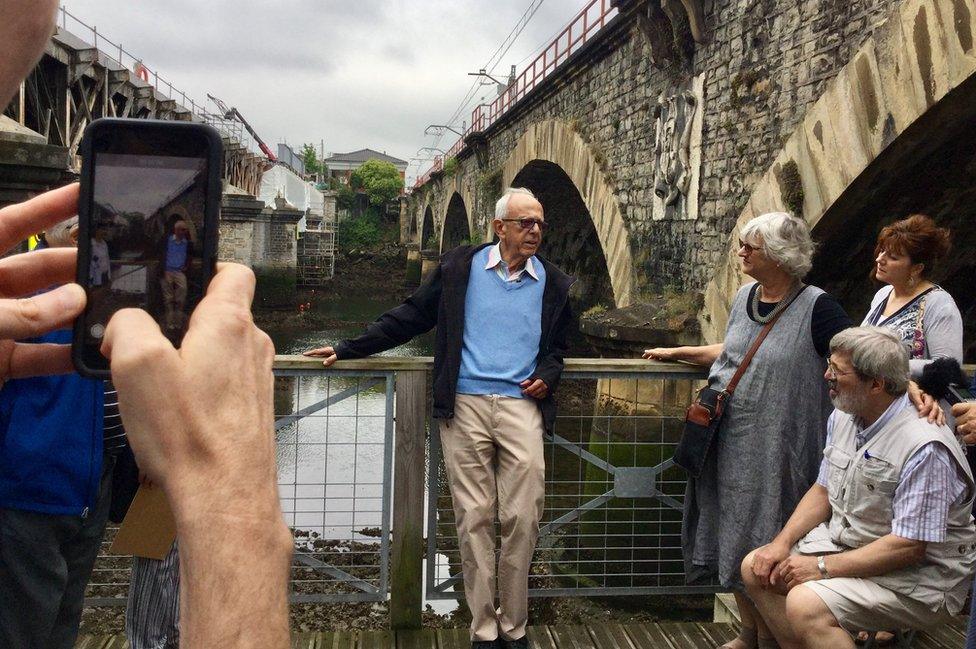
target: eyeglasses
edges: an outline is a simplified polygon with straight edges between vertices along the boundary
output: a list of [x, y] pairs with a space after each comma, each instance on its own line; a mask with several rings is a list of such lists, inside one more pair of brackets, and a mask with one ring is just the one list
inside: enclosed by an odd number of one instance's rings
[[757, 247], [743, 241], [739, 239], [738, 244], [740, 249], [745, 249], [748, 255], [758, 250], [761, 249], [761, 246]]
[[550, 224], [540, 220], [528, 218], [505, 218], [501, 221], [510, 222], [517, 222], [522, 230], [531, 230], [535, 226], [539, 226], [540, 232], [544, 232], [549, 228]]
[[842, 376], [856, 373], [856, 370], [854, 369], [847, 371], [839, 371], [836, 365], [832, 363], [829, 356], [825, 358], [827, 365], [827, 376], [832, 380], [836, 380], [838, 376]]

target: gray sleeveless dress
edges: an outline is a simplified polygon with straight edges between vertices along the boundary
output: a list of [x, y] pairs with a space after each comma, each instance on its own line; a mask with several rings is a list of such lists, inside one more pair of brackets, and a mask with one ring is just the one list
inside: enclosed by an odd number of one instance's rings
[[[724, 587], [743, 591], [739, 564], [749, 551], [771, 541], [787, 521], [799, 501], [816, 479], [824, 445], [826, 421], [832, 409], [823, 375], [827, 363], [815, 350], [811, 336], [813, 306], [823, 290], [808, 285], [782, 315], [757, 352], [735, 391], [700, 479], [689, 479], [684, 506], [682, 541], [688, 583], [699, 583], [716, 580]], [[718, 389], [728, 384], [762, 326], [750, 319], [746, 310], [751, 284], [740, 289], [733, 302], [722, 353], [710, 368], [709, 385]]]

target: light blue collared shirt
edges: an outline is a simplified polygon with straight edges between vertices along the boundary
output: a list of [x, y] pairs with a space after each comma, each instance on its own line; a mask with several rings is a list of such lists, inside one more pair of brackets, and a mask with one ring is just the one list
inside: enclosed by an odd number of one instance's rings
[[489, 249], [488, 256], [488, 260], [484, 270], [494, 269], [501, 280], [506, 282], [521, 281], [523, 275], [527, 274], [537, 281], [539, 277], [533, 265], [534, 256], [527, 259], [523, 268], [513, 273], [509, 273], [508, 266], [502, 258], [500, 251], [500, 243], [497, 243]]

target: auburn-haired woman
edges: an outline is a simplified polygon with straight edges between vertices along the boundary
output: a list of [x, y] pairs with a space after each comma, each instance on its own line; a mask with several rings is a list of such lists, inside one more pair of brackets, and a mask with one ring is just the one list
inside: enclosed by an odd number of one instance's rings
[[911, 348], [910, 366], [913, 379], [918, 379], [925, 365], [937, 358], [950, 357], [963, 362], [963, 330], [961, 314], [953, 298], [943, 289], [930, 280], [933, 268], [950, 250], [950, 233], [948, 229], [937, 227], [931, 218], [917, 214], [886, 226], [879, 235], [875, 250], [875, 263], [871, 276], [885, 285], [875, 294], [870, 308], [862, 324], [888, 327], [896, 331]]

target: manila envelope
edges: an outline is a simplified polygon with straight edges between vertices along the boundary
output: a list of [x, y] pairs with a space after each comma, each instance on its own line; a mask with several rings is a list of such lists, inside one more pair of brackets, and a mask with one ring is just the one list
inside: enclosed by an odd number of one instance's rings
[[167, 556], [176, 537], [176, 528], [174, 519], [163, 490], [158, 487], [140, 486], [111, 547], [111, 551], [116, 554], [130, 555], [161, 560]]

